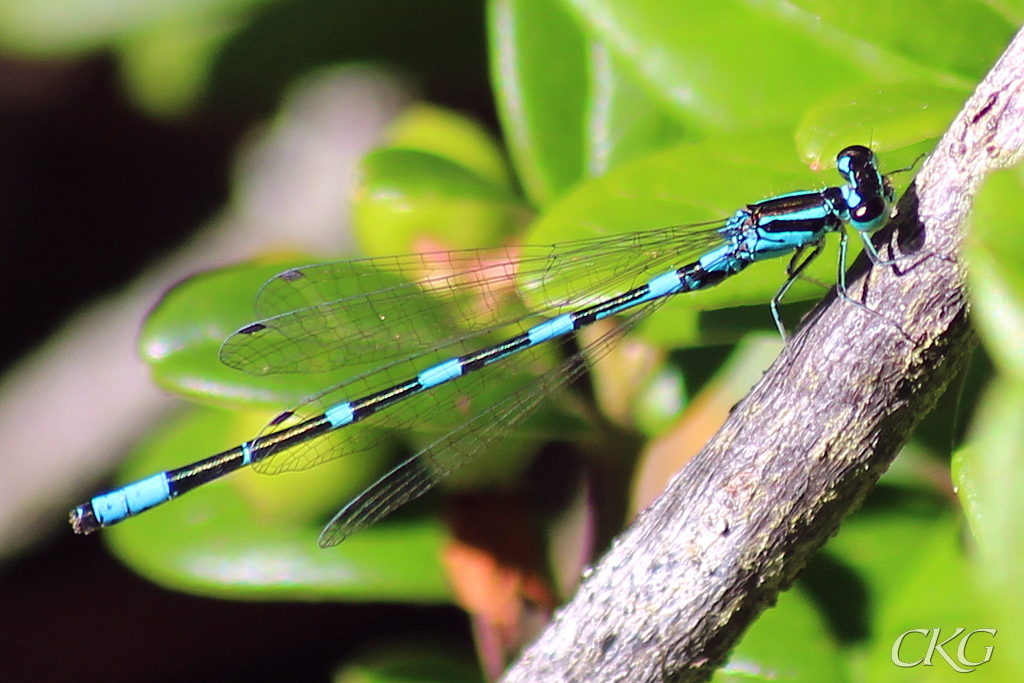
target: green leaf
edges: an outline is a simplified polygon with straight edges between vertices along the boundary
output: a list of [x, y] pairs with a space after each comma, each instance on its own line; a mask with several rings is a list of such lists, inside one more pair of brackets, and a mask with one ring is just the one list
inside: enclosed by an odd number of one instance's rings
[[739, 0], [688, 3], [684, 12], [677, 5], [656, 0], [568, 0], [588, 34], [605, 43], [678, 113], [681, 118], [709, 134], [795, 124], [812, 103], [844, 90], [874, 83], [897, 82], [943, 84], [956, 77], [913, 61], [884, 45], [872, 42], [878, 18], [852, 13], [852, 20], [834, 3], [836, 18], [831, 22], [814, 12], [803, 11], [781, 0], [753, 4]]
[[745, 634], [730, 656], [726, 664], [716, 672], [712, 680], [721, 683], [740, 683], [749, 681], [838, 682], [847, 680], [838, 648], [814, 606], [798, 588], [780, 594], [777, 605], [763, 613]]
[[[952, 517], [935, 526], [932, 532], [915, 540], [916, 559], [899, 567], [907, 577], [902, 584], [879, 609], [872, 640], [864, 662], [867, 681], [957, 681], [961, 676], [936, 654], [932, 666], [898, 667], [893, 661], [893, 647], [900, 635], [915, 629], [942, 628], [943, 638], [953, 635], [956, 628], [977, 629], [1002, 627], [980, 599], [961, 541], [961, 522]], [[926, 655], [927, 642], [926, 635], [912, 634], [903, 641], [899, 654], [902, 661], [911, 662], [922, 659]], [[1014, 668], [1005, 656], [1000, 662], [998, 657], [984, 667], [986, 681], [1008, 681], [1020, 679], [1006, 677]], [[980, 638], [971, 640], [966, 651], [967, 657], [974, 661], [981, 661], [983, 646], [993, 644], [987, 636], [985, 642]], [[954, 656], [959, 641], [955, 641], [946, 650]], [[995, 642], [997, 653], [1001, 640], [997, 638]]]
[[511, 192], [512, 183], [502, 150], [498, 144], [482, 126], [472, 119], [441, 107], [420, 103], [406, 109], [391, 126], [388, 135], [388, 147], [426, 152], [450, 161]]
[[587, 176], [599, 176], [625, 162], [665, 147], [681, 138], [684, 132], [674, 113], [649, 91], [647, 87], [621, 59], [603, 43], [592, 40], [588, 52], [588, 73], [590, 78], [585, 122], [586, 132], [584, 152]]
[[187, 113], [203, 96], [210, 70], [220, 49], [239, 27], [241, 18], [233, 15], [189, 15], [174, 17], [151, 28], [128, 35], [119, 41], [122, 73], [128, 93], [148, 112], [163, 117], [173, 117]]
[[[103, 532], [114, 553], [139, 573], [168, 588], [224, 598], [267, 600], [293, 599], [384, 601], [447, 602], [450, 598], [439, 556], [446, 534], [437, 516], [407, 515], [368, 528], [334, 549], [321, 550], [316, 542], [322, 523], [343, 503], [375, 479], [387, 462], [385, 450], [339, 459], [306, 472], [267, 477], [246, 469], [200, 488]], [[212, 410], [196, 410], [158, 432], [136, 453], [118, 479], [125, 483], [232, 446], [251, 436], [262, 416], [239, 417]]]
[[257, 377], [226, 366], [219, 359], [219, 348], [228, 336], [254, 319], [253, 303], [257, 292], [265, 281], [282, 271], [300, 264], [296, 261], [285, 262], [245, 264], [203, 274], [187, 280], [168, 292], [146, 320], [139, 341], [139, 354], [150, 366], [154, 379], [162, 386], [206, 404], [229, 407], [244, 405], [251, 407], [280, 408], [293, 405], [304, 398], [369, 368], [356, 365], [331, 372], [312, 374], [281, 374]]
[[524, 207], [508, 189], [453, 161], [437, 155], [412, 149], [392, 149], [379, 150], [368, 155], [363, 162], [364, 176], [354, 205], [354, 229], [364, 255], [375, 256], [499, 245], [515, 230], [525, 217]]
[[[1020, 560], [1024, 550], [1024, 523], [1020, 515], [1020, 502], [1024, 497], [1024, 423], [1020, 420], [1024, 412], [1024, 382], [1016, 378], [996, 378], [987, 390], [976, 410], [966, 445], [954, 455], [953, 479], [976, 544], [975, 569], [995, 618], [994, 622], [1001, 630], [1003, 641], [1019, 642], [1024, 636], [1024, 569]], [[1024, 671], [1024, 656], [1018, 652], [1014, 658], [1020, 671]]]
[[998, 12], [1012, 25], [1020, 25], [1024, 19], [1024, 2], [1021, 0], [989, 0], [987, 4], [994, 10]]
[[1024, 165], [990, 174], [980, 191], [974, 204], [970, 230], [964, 249], [969, 266], [968, 279], [974, 321], [988, 352], [1001, 372], [1024, 379], [1024, 216], [1020, 210], [1024, 197]]
[[830, 165], [834, 160], [829, 156], [850, 144], [867, 144], [878, 152], [923, 145], [929, 150], [944, 132], [970, 94], [970, 90], [915, 84], [875, 85], [840, 93], [817, 103], [806, 111], [795, 136], [802, 155], [812, 168]]
[[542, 207], [577, 181], [584, 173], [584, 125], [587, 75], [585, 38], [561, 3], [545, 0], [494, 0], [490, 3], [488, 20], [493, 83], [506, 141], [520, 181], [531, 201]]
[[1024, 383], [1008, 378], [994, 381], [977, 407], [967, 444], [955, 454], [953, 474], [956, 487], [977, 545], [980, 562], [991, 582], [1009, 588], [1024, 585], [1024, 569], [1019, 560], [1024, 551], [1024, 522], [1018, 513], [1019, 503], [1024, 497], [1024, 422], [1020, 419], [1024, 412]]
[[458, 656], [452, 649], [441, 644], [400, 642], [379, 646], [359, 654], [336, 672], [333, 679], [334, 683], [483, 683], [478, 664]]
[[[841, 620], [844, 630], [856, 635], [863, 629], [873, 630], [881, 610], [898, 599], [906, 583], [911, 580], [913, 568], [921, 562], [921, 539], [933, 536], [937, 527], [947, 528], [949, 514], [946, 510], [920, 507], [907, 500], [909, 505], [872, 506], [857, 512], [845, 520], [837, 536], [829, 541], [824, 552], [842, 566], [850, 569], [866, 591], [866, 595], [853, 595], [853, 602], [845, 605], [834, 618]], [[815, 580], [815, 584], [818, 588], [823, 582]]]
[[1013, 37], [1019, 21], [1008, 21], [983, 0], [863, 0], [853, 3], [830, 0], [794, 0], [793, 4], [857, 39], [895, 56], [899, 56], [954, 78], [959, 77], [969, 83], [980, 80], [995, 62]]

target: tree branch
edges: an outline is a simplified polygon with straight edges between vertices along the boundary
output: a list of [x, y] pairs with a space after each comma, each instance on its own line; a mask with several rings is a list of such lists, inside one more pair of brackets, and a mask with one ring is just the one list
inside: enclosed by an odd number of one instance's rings
[[963, 270], [957, 259], [962, 227], [980, 180], [991, 170], [1020, 158], [1024, 131], [1024, 35], [1022, 31], [976, 91], [900, 202], [898, 215], [882, 233], [893, 255], [904, 255], [895, 266], [871, 268], [862, 256], [849, 275], [849, 294], [866, 305], [856, 306], [832, 293], [810, 313], [801, 330], [707, 446], [672, 481], [663, 495], [624, 533], [542, 635], [507, 673], [504, 681], [706, 681], [755, 617], [775, 600], [838, 527], [842, 518], [858, 505], [966, 361], [976, 341], [968, 325]]

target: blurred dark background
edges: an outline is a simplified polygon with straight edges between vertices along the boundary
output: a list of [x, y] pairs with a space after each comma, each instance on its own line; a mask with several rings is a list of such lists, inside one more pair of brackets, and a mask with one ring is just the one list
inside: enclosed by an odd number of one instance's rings
[[[494, 116], [488, 84], [482, 1], [390, 0], [378, 3], [295, 2], [262, 4], [218, 51], [202, 101], [179, 116], [161, 118], [145, 112], [127, 94], [115, 53], [101, 49], [68, 57], [29, 58], [22, 54], [0, 53], [0, 280], [6, 334], [0, 335], [0, 364], [5, 370], [60, 327], [61, 323], [84, 305], [122, 287], [189, 235], [223, 205], [228, 196], [232, 156], [246, 132], [273, 112], [288, 85], [314, 67], [355, 61], [383, 63], [401, 70], [427, 100], [472, 113], [494, 127]], [[36, 545], [0, 561], [0, 677], [9, 681], [215, 681], [329, 680], [332, 668], [356, 647], [380, 637], [428, 632], [438, 639], [469, 642], [467, 622], [455, 608], [316, 604], [245, 604], [181, 595], [155, 587], [122, 568], [106, 552], [99, 537], [74, 538], [61, 517]], [[119, 638], [98, 643], [90, 635], [92, 623], [112, 621]]]
[[202, 101], [175, 121], [162, 120], [146, 114], [125, 95], [114, 56], [102, 53], [69, 60], [32, 60], [0, 53], [0, 227], [4, 319], [18, 321], [18, 333], [2, 335], [0, 354], [4, 366], [40, 341], [81, 304], [121, 286], [185, 237], [224, 202], [228, 193], [227, 172], [239, 138], [255, 123], [272, 114], [283, 92], [297, 79], [323, 65], [365, 62], [382, 64], [402, 72], [426, 100], [472, 113], [493, 127], [496, 121], [488, 83], [483, 3], [478, 0], [398, 0], [344, 3], [308, 1], [268, 4], [218, 51]]

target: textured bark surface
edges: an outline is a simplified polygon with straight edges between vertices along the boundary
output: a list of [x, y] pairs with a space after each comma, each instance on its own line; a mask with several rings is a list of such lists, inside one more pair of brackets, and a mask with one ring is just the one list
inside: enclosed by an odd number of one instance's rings
[[753, 391], [739, 404], [718, 434], [673, 480], [663, 495], [621, 536], [542, 635], [506, 674], [504, 681], [707, 681], [754, 618], [784, 590], [850, 511], [857, 506], [966, 361], [976, 341], [968, 325], [963, 273], [957, 258], [963, 224], [978, 185], [987, 172], [1019, 159], [1024, 125], [1024, 39], [1020, 33], [966, 105], [899, 204], [899, 214], [883, 232], [881, 254], [903, 257], [895, 266], [872, 268], [862, 256], [848, 277], [850, 296], [865, 303], [867, 310], [831, 294], [807, 316], [802, 327]]

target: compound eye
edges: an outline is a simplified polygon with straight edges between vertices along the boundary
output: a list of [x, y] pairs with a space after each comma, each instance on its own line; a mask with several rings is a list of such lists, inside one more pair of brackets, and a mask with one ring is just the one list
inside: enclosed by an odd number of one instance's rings
[[851, 215], [851, 221], [860, 224], [871, 224], [880, 220], [883, 216], [886, 210], [886, 201], [881, 197], [876, 196], [864, 202], [852, 210]]
[[859, 145], [855, 145], [843, 149], [837, 156], [837, 171], [851, 184], [858, 184], [857, 179], [865, 170], [868, 167], [872, 165], [873, 153], [870, 149]]

